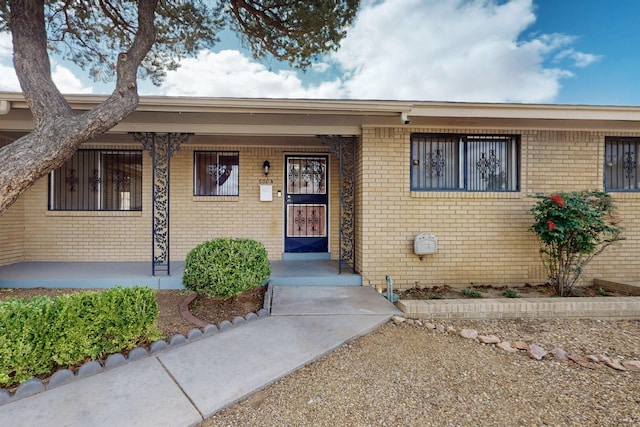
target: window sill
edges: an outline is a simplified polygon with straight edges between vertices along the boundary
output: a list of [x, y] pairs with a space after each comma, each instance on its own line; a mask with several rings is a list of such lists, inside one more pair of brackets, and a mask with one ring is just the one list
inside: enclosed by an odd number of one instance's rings
[[238, 202], [239, 200], [239, 196], [192, 196], [193, 203], [194, 202]]
[[640, 199], [640, 191], [634, 191], [622, 190], [618, 191], [614, 190], [606, 190], [607, 195], [608, 194], [615, 199]]
[[522, 193], [520, 191], [506, 192], [490, 192], [444, 191], [411, 191], [410, 194], [411, 198], [426, 198], [431, 199], [435, 198], [454, 199], [519, 199], [523, 197]]
[[44, 216], [53, 217], [142, 217], [142, 211], [51, 211], [47, 210]]

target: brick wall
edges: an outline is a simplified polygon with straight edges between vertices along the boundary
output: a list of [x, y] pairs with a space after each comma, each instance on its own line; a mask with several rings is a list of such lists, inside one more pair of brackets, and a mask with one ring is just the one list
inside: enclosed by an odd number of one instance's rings
[[[80, 211], [48, 211], [47, 204], [48, 192], [47, 185], [48, 179], [44, 178], [40, 180], [22, 196], [25, 208], [25, 261], [145, 261], [151, 258], [151, 240], [150, 236], [151, 212], [150, 180], [151, 174], [151, 161], [149, 155], [143, 154], [143, 212], [102, 212]], [[139, 149], [138, 145], [119, 146], [118, 149]], [[113, 147], [92, 145], [91, 148], [113, 148]]]
[[[604, 137], [617, 133], [512, 129], [479, 129], [387, 128], [365, 127], [357, 144], [356, 267], [366, 283], [381, 285], [389, 274], [397, 287], [447, 285], [539, 283], [545, 280], [534, 235], [527, 230], [533, 221], [527, 211], [535, 204], [534, 193], [602, 188]], [[223, 146], [204, 143], [200, 145], [187, 144], [171, 159], [171, 260], [182, 260], [193, 246], [214, 237], [248, 237], [264, 242], [271, 259], [280, 259], [283, 249], [283, 221], [284, 197], [277, 198], [275, 191], [284, 189], [284, 155], [299, 153], [328, 153], [328, 147], [296, 149], [285, 147]], [[42, 179], [23, 195], [0, 219], [0, 265], [21, 261], [71, 261], [114, 260], [148, 261], [151, 257], [151, 158], [145, 153], [143, 157], [143, 212], [53, 212], [47, 210], [47, 179]], [[410, 132], [496, 133], [521, 135], [521, 190], [513, 193], [410, 192]], [[625, 229], [626, 240], [602, 253], [587, 269], [584, 277], [640, 281], [636, 260], [640, 257], [640, 193], [612, 193]], [[239, 197], [193, 197], [193, 154], [194, 150], [240, 151]], [[336, 157], [330, 154], [330, 250], [335, 259], [338, 254], [339, 190], [339, 165]], [[421, 259], [413, 253], [413, 240], [420, 232], [433, 232], [439, 240], [438, 252]], [[270, 160], [271, 169], [268, 179], [273, 180], [274, 202], [259, 202], [259, 181], [263, 179], [262, 162]], [[133, 144], [119, 148], [140, 148]]]
[[[528, 211], [535, 204], [534, 194], [587, 189], [602, 189], [604, 133], [509, 129], [483, 130], [479, 133], [521, 134], [521, 191], [512, 193], [415, 192], [410, 192], [410, 132], [478, 133], [478, 129], [380, 128], [366, 128], [363, 133], [361, 149], [359, 199], [359, 270], [363, 273], [363, 283], [382, 285], [389, 274], [397, 287], [447, 285], [461, 287], [476, 284], [519, 284], [545, 281], [534, 235], [526, 230], [533, 223]], [[626, 280], [639, 280], [640, 273], [632, 259], [640, 257], [640, 247], [636, 244], [640, 234], [636, 209], [640, 194], [617, 194], [615, 200], [624, 223], [627, 240], [595, 259], [585, 272], [585, 279], [590, 280], [594, 277], [613, 277]], [[438, 239], [439, 248], [437, 254], [425, 256], [423, 260], [413, 253], [413, 240], [420, 232], [433, 232]]]
[[[172, 258], [183, 259], [191, 248], [200, 243], [215, 237], [239, 237], [255, 239], [263, 243], [267, 249], [270, 259], [281, 259], [284, 248], [284, 158], [285, 154], [320, 153], [327, 153], [327, 149], [295, 149], [276, 147], [249, 147], [240, 149], [230, 146], [185, 146], [172, 160], [171, 215], [171, 242]], [[193, 152], [198, 150], [239, 151], [239, 197], [193, 197]], [[329, 248], [333, 256], [337, 256], [338, 183], [337, 179], [339, 166], [335, 156], [330, 156], [331, 175], [329, 180], [331, 201], [330, 206]], [[262, 167], [264, 160], [270, 161], [270, 171], [267, 179], [273, 182], [273, 202], [263, 202], [259, 201], [260, 183], [265, 178]], [[276, 192], [282, 190], [282, 197], [278, 198]]]
[[4, 214], [0, 215], [0, 266], [14, 263], [22, 261], [24, 257], [24, 232], [25, 228], [24, 221], [24, 204], [22, 199], [18, 199]]
[[[170, 247], [171, 261], [183, 260], [190, 249], [202, 242], [215, 237], [242, 237], [256, 239], [266, 246], [270, 259], [280, 259], [283, 251], [284, 157], [286, 153], [328, 153], [328, 148], [294, 150], [283, 147], [238, 147], [204, 145], [198, 146], [186, 144], [171, 158], [170, 217]], [[16, 221], [9, 218], [24, 217], [24, 227], [15, 229], [26, 229], [23, 259], [27, 261], [147, 261], [151, 259], [151, 157], [143, 153], [143, 212], [64, 212], [47, 210], [47, 178], [40, 180], [19, 199], [20, 203], [10, 209], [11, 216], [0, 217], [0, 231], [11, 228], [13, 234]], [[193, 197], [193, 152], [197, 150], [226, 151], [239, 151], [239, 197]], [[338, 183], [338, 162], [334, 156], [330, 156], [330, 217], [329, 246], [333, 256], [337, 257]], [[273, 202], [259, 202], [259, 181], [265, 178], [262, 168], [263, 160], [270, 160], [271, 167], [268, 179], [273, 180]], [[137, 145], [117, 147], [124, 149], [140, 149]], [[277, 198], [276, 190], [283, 190], [283, 197]], [[101, 147], [92, 144], [91, 148], [113, 148], [107, 146]], [[5, 256], [0, 248], [0, 261]]]
[[[0, 216], [0, 266], [14, 263], [22, 261], [24, 256], [24, 232], [25, 228], [24, 221], [24, 206], [23, 199], [19, 198], [11, 207]], [[12, 142], [7, 138], [0, 135], [0, 148]]]

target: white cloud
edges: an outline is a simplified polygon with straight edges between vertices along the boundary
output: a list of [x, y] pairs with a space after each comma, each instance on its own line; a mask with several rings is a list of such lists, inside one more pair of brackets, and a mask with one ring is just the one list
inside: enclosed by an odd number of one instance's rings
[[0, 91], [20, 91], [20, 88], [18, 80], [13, 68], [12, 59], [12, 46], [11, 35], [7, 33], [0, 33]]
[[[13, 66], [12, 60], [13, 48], [10, 34], [6, 33], [0, 33], [0, 90], [15, 91], [21, 91], [20, 85]], [[92, 93], [92, 87], [86, 85], [68, 68], [53, 61], [52, 64], [52, 79], [62, 93]]]
[[20, 86], [16, 75], [14, 71], [13, 67], [6, 66], [0, 63], [0, 91], [20, 91]]
[[1, 61], [8, 57], [10, 58], [12, 54], [12, 39], [10, 33], [0, 33], [0, 61]]
[[573, 37], [561, 34], [544, 34], [526, 42], [518, 41], [524, 31], [536, 21], [531, 0], [513, 0], [506, 2], [491, 0], [387, 0], [366, 2], [340, 50], [332, 56], [348, 74], [345, 83], [347, 97], [362, 98], [509, 102], [550, 102], [558, 94], [561, 79], [573, 75], [568, 70], [544, 68], [544, 60], [552, 52], [573, 42]]
[[339, 97], [341, 93], [341, 84], [339, 80], [323, 82], [317, 85], [305, 86], [302, 81], [294, 71], [281, 70], [276, 72], [271, 71], [263, 65], [252, 60], [237, 50], [224, 50], [218, 53], [203, 50], [194, 58], [189, 58], [183, 61], [179, 70], [167, 72], [167, 78], [160, 91], [171, 96], [204, 96], [268, 98], [277, 97], [304, 98], [332, 98]]
[[59, 64], [54, 63], [53, 65], [52, 78], [57, 87], [62, 93], [69, 94], [83, 94], [92, 93], [93, 91], [91, 86], [85, 86], [83, 82], [69, 69]]
[[[572, 76], [571, 68], [588, 66], [601, 58], [595, 55], [575, 51], [572, 46], [576, 37], [558, 33], [530, 35], [523, 37], [535, 21], [533, 0], [363, 0], [357, 19], [338, 51], [315, 63], [306, 75], [290, 70], [272, 70], [255, 61], [248, 55], [235, 50], [211, 51], [203, 50], [196, 57], [184, 60], [178, 70], [168, 72], [165, 83], [159, 88], [140, 81], [141, 93], [187, 96], [390, 99], [508, 102], [553, 102], [561, 87], [562, 80]], [[53, 79], [64, 93], [88, 93], [100, 89], [75, 67], [53, 62]], [[9, 34], [0, 34], [0, 88], [20, 89], [11, 65], [11, 42]]]
[[598, 55], [589, 54], [576, 51], [573, 49], [565, 49], [557, 54], [554, 58], [555, 61], [559, 61], [565, 58], [570, 58], [573, 62], [574, 66], [581, 68], [587, 67], [593, 63], [599, 61], [602, 57]]
[[327, 71], [330, 67], [330, 65], [328, 63], [324, 62], [316, 62], [318, 63], [314, 63], [311, 65], [311, 69], [317, 72], [322, 73]]

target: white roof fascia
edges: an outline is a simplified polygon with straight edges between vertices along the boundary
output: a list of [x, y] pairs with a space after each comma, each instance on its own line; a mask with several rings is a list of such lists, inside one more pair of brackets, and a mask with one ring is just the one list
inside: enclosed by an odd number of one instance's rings
[[[225, 112], [259, 114], [263, 113], [319, 115], [328, 114], [374, 116], [423, 117], [442, 117], [516, 119], [582, 120], [619, 121], [640, 121], [640, 106], [610, 106], [490, 103], [436, 102], [369, 100], [280, 99], [169, 97], [165, 96], [141, 96], [137, 111], [164, 112], [212, 112]], [[65, 95], [73, 109], [88, 110], [108, 98], [108, 95]], [[22, 93], [0, 92], [0, 107], [8, 104], [7, 109], [28, 109]]]
[[416, 117], [454, 117], [477, 118], [522, 119], [575, 120], [630, 121], [640, 121], [640, 107], [572, 105], [528, 104], [440, 103], [417, 103], [413, 104], [410, 115]]

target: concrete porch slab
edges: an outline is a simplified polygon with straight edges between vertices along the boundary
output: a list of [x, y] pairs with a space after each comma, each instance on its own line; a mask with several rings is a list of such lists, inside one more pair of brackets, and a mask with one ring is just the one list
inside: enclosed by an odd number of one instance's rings
[[347, 266], [343, 266], [341, 273], [338, 260], [322, 259], [315, 260], [296, 260], [270, 261], [271, 269], [271, 275], [270, 280], [274, 285], [281, 286], [362, 286], [362, 277], [358, 274], [353, 272], [351, 268]]
[[23, 262], [0, 267], [0, 288], [33, 288], [37, 287], [54, 288], [87, 288], [91, 289], [108, 288], [119, 286], [129, 287], [136, 286], [146, 286], [156, 289], [183, 289], [182, 280], [184, 269], [184, 262], [180, 261], [171, 262], [171, 276], [151, 276], [151, 262]]
[[387, 315], [402, 314], [402, 312], [372, 288], [361, 286], [276, 286], [273, 291], [271, 303], [271, 316], [316, 315], [327, 315], [331, 314], [338, 315], [366, 314]]

